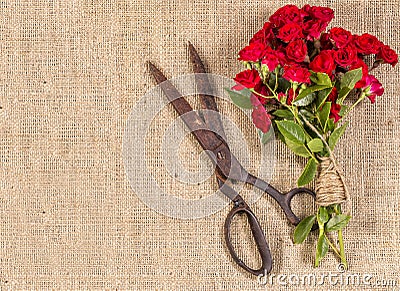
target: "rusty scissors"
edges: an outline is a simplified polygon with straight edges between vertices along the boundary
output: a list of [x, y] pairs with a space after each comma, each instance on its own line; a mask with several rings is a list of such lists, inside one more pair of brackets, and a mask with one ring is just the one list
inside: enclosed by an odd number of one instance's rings
[[[241, 182], [250, 184], [261, 190], [271, 196], [280, 206], [291, 224], [296, 225], [301, 221], [293, 212], [291, 206], [291, 202], [294, 196], [301, 193], [305, 193], [311, 195], [315, 200], [315, 194], [312, 190], [305, 188], [295, 188], [285, 194], [281, 193], [269, 184], [261, 179], [247, 172], [233, 154], [232, 154], [224, 136], [224, 132], [221, 120], [218, 114], [206, 114], [198, 115], [189, 104], [167, 78], [151, 62], [147, 62], [151, 73], [167, 98], [201, 146], [212, 160], [215, 164], [215, 172], [219, 188], [234, 204], [233, 208], [229, 213], [225, 221], [224, 228], [224, 234], [227, 247], [234, 261], [241, 267], [247, 271], [255, 275], [264, 275], [270, 272], [272, 268], [272, 258], [268, 244], [263, 231], [257, 218], [243, 198], [231, 187], [225, 182], [228, 180]], [[262, 263], [260, 269], [254, 269], [247, 266], [237, 255], [232, 244], [230, 228], [233, 218], [239, 214], [245, 214], [260, 255]], [[195, 75], [195, 82], [199, 92], [209, 92], [210, 84], [206, 74], [205, 68], [198, 54], [192, 44], [188, 42], [190, 57]], [[213, 95], [199, 94], [200, 101], [203, 108], [218, 113], [218, 108]]]

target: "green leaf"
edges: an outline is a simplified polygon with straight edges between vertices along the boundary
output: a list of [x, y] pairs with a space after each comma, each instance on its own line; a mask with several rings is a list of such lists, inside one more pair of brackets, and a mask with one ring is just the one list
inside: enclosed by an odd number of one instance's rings
[[316, 84], [318, 85], [322, 85], [330, 87], [332, 87], [332, 85], [330, 77], [325, 73], [317, 72], [319, 73], [314, 73], [310, 76], [310, 80]]
[[321, 235], [318, 240], [316, 252], [316, 256], [315, 267], [318, 267], [319, 263], [325, 256], [326, 255], [329, 248], [329, 245], [326, 239], [325, 235]]
[[319, 91], [318, 91], [317, 95], [316, 104], [317, 109], [319, 110], [322, 106], [331, 92], [332, 92], [333, 88], [333, 87], [331, 88], [327, 88], [323, 90]]
[[312, 103], [315, 99], [316, 98], [316, 94], [315, 93], [311, 93], [309, 94], [303, 98], [295, 101], [295, 102], [292, 103], [297, 106], [307, 106]]
[[[274, 88], [275, 86], [276, 78], [276, 74], [272, 72], [269, 77], [268, 84], [271, 88]], [[262, 67], [264, 67], [263, 65]]]
[[317, 168], [317, 164], [316, 162], [312, 157], [307, 163], [304, 169], [297, 182], [298, 186], [303, 186], [311, 182], [313, 179], [316, 173]]
[[309, 152], [304, 144], [298, 144], [293, 142], [289, 140], [284, 140], [284, 142], [288, 147], [291, 150], [297, 155], [305, 158], [310, 157], [310, 153]]
[[347, 115], [348, 109], [349, 111], [349, 106], [343, 105], [341, 105], [341, 110], [340, 108], [339, 116], [343, 117], [346, 113]]
[[323, 106], [321, 111], [318, 112], [321, 126], [322, 127], [324, 132], [326, 132], [326, 125], [329, 118], [331, 106], [331, 102], [326, 102]]
[[326, 226], [326, 230], [327, 232], [336, 231], [344, 228], [348, 223], [351, 217], [352, 216], [350, 216], [343, 214], [339, 214], [335, 216], [334, 216], [327, 222]]
[[312, 120], [315, 118], [314, 114], [307, 110], [303, 108], [298, 111], [302, 114], [300, 115], [302, 115], [307, 118], [307, 119]]
[[291, 83], [287, 80], [281, 77], [279, 78], [278, 79], [278, 87], [284, 92], [285, 92], [291, 88]]
[[321, 152], [324, 148], [324, 146], [322, 140], [319, 138], [315, 138], [310, 141], [309, 141], [307, 145], [309, 149], [313, 152]]
[[323, 224], [325, 224], [329, 219], [329, 215], [328, 211], [325, 206], [320, 206], [318, 210], [318, 220]]
[[337, 103], [341, 105], [342, 104], [344, 100], [350, 92], [351, 92], [352, 88], [345, 87], [341, 89], [340, 88], [338, 95]]
[[251, 92], [250, 90], [246, 89], [239, 91], [232, 90], [228, 88], [224, 88], [228, 93], [233, 103], [237, 106], [241, 108], [248, 109], [252, 109], [253, 107], [250, 100]]
[[348, 124], [348, 121], [347, 121], [340, 127], [334, 130], [329, 137], [328, 141], [329, 147], [333, 150], [339, 139], [344, 133]]
[[361, 80], [363, 75], [362, 72], [362, 68], [358, 68], [358, 69], [353, 70], [345, 73], [340, 81], [340, 86], [339, 90], [337, 103], [341, 105], [349, 93], [353, 90], [356, 83]]
[[266, 144], [269, 140], [271, 140], [274, 131], [273, 130], [271, 126], [269, 130], [269, 131], [265, 133], [264, 133], [260, 130], [258, 130], [258, 131], [260, 138], [262, 144]]
[[312, 93], [318, 91], [323, 90], [330, 87], [331, 86], [323, 85], [313, 85], [315, 86], [308, 87], [300, 92], [300, 94], [295, 98], [294, 103], [294, 104], [305, 98]]
[[352, 70], [345, 73], [340, 81], [340, 89], [345, 88], [353, 89], [356, 83], [361, 80], [363, 75], [362, 72], [362, 68], [359, 68]]
[[333, 118], [329, 118], [327, 122], [327, 131], [333, 131], [335, 128], [335, 123]]
[[299, 244], [303, 242], [306, 238], [310, 232], [313, 225], [315, 221], [316, 217], [314, 214], [303, 219], [296, 227], [294, 233], [294, 242], [295, 244]]
[[290, 110], [286, 109], [278, 109], [276, 110], [272, 113], [272, 114], [277, 117], [288, 119], [293, 119], [293, 114]]
[[281, 121], [276, 121], [277, 126], [279, 130], [285, 138], [285, 142], [286, 141], [288, 140], [298, 144], [303, 144], [305, 140], [305, 136], [303, 131], [301, 127], [299, 125], [292, 121], [288, 120], [283, 120]]

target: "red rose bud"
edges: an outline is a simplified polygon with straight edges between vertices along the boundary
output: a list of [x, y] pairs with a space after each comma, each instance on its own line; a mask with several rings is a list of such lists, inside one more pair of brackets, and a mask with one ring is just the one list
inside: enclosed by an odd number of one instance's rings
[[364, 94], [370, 99], [371, 103], [374, 103], [375, 101], [376, 96], [380, 96], [383, 95], [384, 91], [384, 89], [381, 83], [372, 75], [368, 75], [365, 79], [365, 85], [362, 89]]
[[257, 62], [261, 59], [262, 59], [264, 55], [267, 48], [267, 46], [262, 43], [257, 43], [255, 42], [250, 44], [244, 48], [239, 52], [239, 56], [238, 60], [243, 61]]
[[309, 66], [312, 71], [316, 72], [320, 72], [325, 73], [331, 76], [336, 67], [335, 60], [334, 62], [335, 54], [336, 52], [332, 50], [325, 50], [320, 52], [320, 54], [316, 56], [310, 64]]
[[286, 55], [289, 60], [300, 63], [300, 62], [304, 62], [308, 52], [307, 51], [307, 47], [304, 41], [300, 39], [290, 42], [286, 48]]
[[329, 32], [329, 37], [337, 48], [343, 48], [347, 46], [350, 42], [352, 39], [352, 34], [348, 31], [342, 28], [338, 27], [333, 27], [335, 28], [331, 28]]
[[[268, 88], [261, 82], [260, 82], [254, 87], [254, 91], [258, 93], [258, 94], [254, 94], [259, 100], [262, 105], [265, 105], [270, 99], [265, 98], [262, 96], [270, 96], [270, 92]], [[258, 95], [259, 93], [261, 95]]]
[[237, 90], [242, 90], [246, 88], [250, 88], [248, 89], [254, 88], [257, 84], [261, 82], [261, 79], [257, 70], [253, 69], [249, 70], [246, 70], [241, 72], [237, 74], [234, 80], [234, 81], [238, 84], [231, 88]]
[[303, 29], [305, 33], [306, 37], [307, 40], [311, 40], [320, 38], [321, 32], [323, 32], [326, 28], [328, 24], [327, 22], [323, 22], [318, 20], [310, 20], [312, 21], [308, 21], [303, 24]]
[[341, 108], [342, 107], [338, 104], [334, 104], [334, 102], [331, 106], [330, 113], [330, 118], [333, 118], [335, 123], [340, 120], [341, 116], [339, 115]]
[[347, 47], [337, 50], [334, 58], [337, 64], [344, 68], [346, 68], [357, 62], [358, 59], [357, 52], [353, 46], [347, 46]]
[[273, 24], [269, 22], [266, 22], [261, 30], [258, 31], [253, 37], [250, 41], [250, 45], [252, 43], [260, 43], [266, 45], [270, 45], [275, 38], [275, 36], [272, 30], [273, 26]]
[[382, 43], [374, 36], [370, 34], [366, 33], [359, 36], [355, 36], [355, 45], [357, 49], [358, 52], [365, 55], [378, 53], [379, 50], [382, 45]]
[[264, 133], [268, 132], [271, 126], [271, 120], [269, 115], [266, 111], [264, 107], [261, 103], [259, 99], [253, 94], [250, 96], [250, 100], [253, 106], [252, 119], [254, 125]]
[[287, 103], [289, 105], [291, 105], [294, 98], [295, 92], [293, 89], [294, 88], [290, 88], [288, 92], [288, 96]]
[[336, 87], [333, 87], [331, 92], [328, 97], [327, 100], [332, 102], [336, 102], [338, 96], [338, 92]]
[[293, 82], [302, 83], [306, 83], [310, 84], [310, 78], [311, 74], [307, 69], [303, 68], [298, 65], [290, 65], [284, 67], [284, 72], [282, 76], [284, 78], [289, 81]]
[[285, 25], [285, 24], [295, 22], [293, 23], [301, 24], [302, 20], [302, 14], [300, 10], [297, 6], [293, 5], [286, 5], [286, 6], [279, 8], [274, 14], [270, 16], [269, 21], [279, 28]]
[[301, 26], [295, 23], [287, 23], [289, 24], [285, 24], [282, 28], [281, 27], [277, 36], [277, 37], [283, 41], [287, 43], [294, 40], [304, 37]]
[[286, 94], [282, 92], [280, 92], [277, 97], [279, 101], [282, 101], [284, 97], [285, 99], [286, 95]]
[[383, 60], [384, 62], [389, 64], [393, 66], [394, 67], [398, 62], [398, 56], [396, 52], [387, 45], [382, 45], [384, 46], [381, 46], [376, 57], [377, 60]]

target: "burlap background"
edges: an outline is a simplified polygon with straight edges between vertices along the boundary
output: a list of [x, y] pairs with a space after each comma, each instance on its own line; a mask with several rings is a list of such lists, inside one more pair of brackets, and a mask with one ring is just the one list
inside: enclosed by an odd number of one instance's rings
[[[162, 67], [170, 78], [190, 71], [185, 44], [190, 39], [197, 47], [210, 72], [231, 77], [242, 67], [236, 60], [237, 52], [273, 11], [287, 2], [281, 1], [151, 1], [131, 0], [108, 1], [6, 0], [0, 2], [0, 170], [0, 288], [9, 289], [104, 289], [261, 289], [272, 286], [260, 286], [254, 278], [235, 265], [228, 254], [222, 236], [222, 226], [229, 207], [211, 216], [196, 220], [182, 220], [165, 217], [146, 207], [136, 196], [126, 179], [121, 153], [121, 146], [125, 123], [134, 105], [153, 84], [143, 62], [149, 58]], [[374, 279], [397, 279], [399, 286], [400, 216], [399, 205], [400, 183], [399, 68], [382, 67], [375, 72], [385, 87], [385, 94], [374, 106], [367, 102], [350, 116], [350, 126], [336, 153], [345, 174], [352, 197], [352, 222], [344, 233], [351, 273], [372, 274]], [[314, 240], [308, 240], [305, 245], [294, 246], [291, 239], [293, 229], [286, 221], [281, 212], [268, 197], [263, 197], [251, 207], [262, 222], [274, 257], [274, 274], [305, 274], [335, 271], [337, 261], [331, 252], [318, 270], [313, 269]], [[370, 32], [400, 52], [400, 2], [396, 0], [379, 1], [310, 1], [316, 5], [328, 5], [335, 9], [336, 15], [333, 25], [339, 25], [356, 33]], [[303, 164], [279, 143], [277, 148], [278, 162], [272, 181], [279, 189], [286, 190], [294, 185]], [[167, 107], [155, 124], [154, 137], [149, 138], [149, 164], [159, 161], [157, 145], [163, 130], [176, 115]], [[212, 181], [198, 185], [163, 184], [172, 193], [196, 198], [211, 193], [216, 186]], [[189, 137], [181, 153], [182, 162], [190, 169], [196, 169], [199, 148]], [[255, 132], [234, 106], [225, 103], [223, 111], [237, 121], [239, 127], [251, 138]], [[160, 183], [171, 178], [153, 165]], [[244, 249], [253, 250], [246, 239]], [[291, 289], [296, 286], [274, 286]], [[301, 6], [306, 1], [295, 1]]]

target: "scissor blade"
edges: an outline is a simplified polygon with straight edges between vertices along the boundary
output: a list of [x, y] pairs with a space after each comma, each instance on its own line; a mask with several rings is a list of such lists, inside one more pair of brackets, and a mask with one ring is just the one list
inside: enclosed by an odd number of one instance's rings
[[189, 103], [185, 100], [181, 94], [163, 74], [163, 73], [150, 62], [147, 62], [151, 73], [155, 79], [157, 83], [184, 122], [200, 144], [204, 150], [212, 151], [221, 145], [221, 141], [217, 135], [208, 129], [208, 127], [195, 111], [194, 112], [192, 108]]
[[195, 78], [197, 89], [200, 93], [199, 96], [202, 108], [205, 109], [215, 111], [211, 112], [207, 111], [202, 114], [205, 122], [209, 128], [226, 140], [226, 137], [221, 120], [217, 104], [216, 103], [213, 90], [207, 75], [204, 65], [199, 56], [196, 50], [192, 44], [188, 41], [189, 53], [191, 62], [193, 66], [193, 70], [195, 74]]
[[232, 201], [236, 201], [238, 199], [239, 195], [237, 192], [224, 181], [217, 177], [217, 183], [219, 188], [222, 193]]

